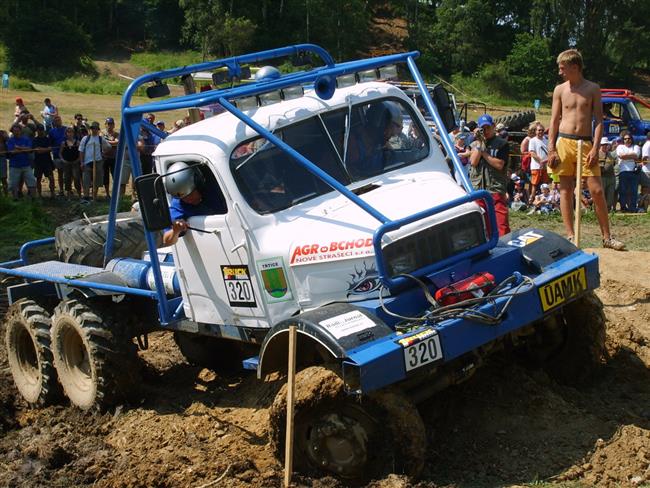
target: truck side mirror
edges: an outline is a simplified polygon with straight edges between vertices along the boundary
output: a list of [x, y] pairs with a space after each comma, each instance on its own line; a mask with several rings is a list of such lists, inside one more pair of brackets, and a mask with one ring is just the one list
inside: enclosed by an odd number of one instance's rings
[[440, 84], [437, 84], [432, 91], [432, 98], [441, 118], [447, 132], [452, 131], [457, 124], [454, 113], [454, 109], [450, 100], [449, 92]]
[[171, 218], [168, 205], [166, 193], [163, 181], [163, 177], [157, 174], [146, 174], [138, 177], [135, 181], [140, 207], [140, 211], [143, 218], [145, 228], [149, 231], [158, 231], [172, 226]]

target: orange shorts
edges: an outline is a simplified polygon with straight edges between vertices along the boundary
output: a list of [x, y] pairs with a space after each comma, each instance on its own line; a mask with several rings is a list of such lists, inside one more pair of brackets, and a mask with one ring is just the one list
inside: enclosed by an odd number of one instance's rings
[[549, 182], [547, 173], [545, 169], [540, 169], [538, 170], [531, 170], [531, 181], [532, 185], [537, 186], [542, 185], [540, 184], [545, 183]]
[[587, 166], [587, 156], [593, 147], [591, 141], [580, 141], [562, 137], [558, 137], [556, 144], [556, 148], [559, 160], [559, 164], [552, 170], [554, 175], [563, 176], [575, 176], [578, 156], [578, 143], [582, 142], [582, 177], [601, 176], [600, 167], [598, 162], [592, 166]]

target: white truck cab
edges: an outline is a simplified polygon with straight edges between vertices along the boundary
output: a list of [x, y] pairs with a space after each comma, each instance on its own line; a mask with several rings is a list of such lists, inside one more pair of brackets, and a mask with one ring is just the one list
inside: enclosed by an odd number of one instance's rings
[[[203, 165], [203, 191], [223, 194], [227, 209], [224, 214], [190, 217], [189, 227], [209, 232], [188, 231], [174, 246], [173, 253], [182, 293], [184, 313], [189, 320], [202, 323], [267, 328], [296, 314], [334, 302], [352, 302], [378, 296], [381, 286], [374, 259], [373, 233], [378, 223], [372, 216], [321, 181], [233, 115], [226, 112], [177, 131], [166, 138], [154, 152], [157, 171], [164, 175], [170, 166], [179, 161]], [[329, 100], [323, 100], [310, 90], [300, 97], [243, 111], [390, 219], [398, 219], [455, 199], [467, 193], [451, 177], [442, 152], [430, 133], [423, 117], [401, 90], [384, 82], [366, 82], [337, 90]], [[458, 206], [383, 236], [383, 247], [394, 242], [391, 273], [407, 273], [418, 266], [399, 244], [399, 239], [459, 218], [459, 225], [453, 226], [455, 249], [439, 249], [440, 258], [486, 240], [484, 222], [476, 202]], [[418, 245], [414, 240], [405, 245]]]

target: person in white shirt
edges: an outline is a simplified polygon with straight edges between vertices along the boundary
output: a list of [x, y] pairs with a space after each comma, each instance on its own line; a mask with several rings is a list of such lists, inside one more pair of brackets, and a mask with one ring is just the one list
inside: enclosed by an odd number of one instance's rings
[[647, 139], [642, 148], [641, 155], [642, 163], [640, 177], [640, 181], [641, 191], [642, 195], [646, 195], [650, 194], [650, 131], [646, 135]]
[[546, 164], [548, 159], [548, 142], [544, 134], [544, 126], [538, 123], [535, 129], [535, 137], [530, 138], [528, 145], [528, 150], [531, 157], [530, 167], [531, 171], [531, 187], [530, 204], [534, 201], [538, 188], [543, 184], [547, 184], [549, 180], [546, 168]]
[[92, 122], [90, 127], [91, 133], [83, 137], [79, 146], [81, 168], [83, 175], [83, 189], [84, 195], [83, 200], [88, 201], [90, 197], [89, 193], [92, 185], [92, 198], [96, 201], [99, 186], [103, 184], [103, 152], [108, 152], [111, 148], [104, 138], [99, 135], [100, 126], [98, 122]]
[[626, 212], [637, 213], [637, 202], [639, 179], [639, 174], [637, 171], [637, 162], [641, 157], [641, 150], [639, 146], [634, 143], [631, 133], [624, 132], [622, 136], [623, 144], [619, 144], [616, 150], [617, 160], [619, 167], [619, 201], [622, 212]]
[[51, 103], [51, 98], [44, 98], [44, 107], [41, 113], [43, 120], [45, 128], [46, 134], [54, 126], [53, 122], [55, 117], [59, 115], [57, 107]]

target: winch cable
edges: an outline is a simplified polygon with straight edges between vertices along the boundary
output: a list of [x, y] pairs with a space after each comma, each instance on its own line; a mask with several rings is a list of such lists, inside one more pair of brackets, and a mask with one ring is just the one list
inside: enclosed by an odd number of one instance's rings
[[[530, 277], [518, 274], [511, 275], [500, 283], [489, 293], [484, 296], [465, 300], [459, 303], [440, 307], [431, 294], [425, 283], [410, 274], [399, 274], [412, 279], [423, 289], [426, 298], [434, 307], [420, 317], [410, 317], [392, 312], [387, 308], [383, 298], [384, 285], [382, 284], [379, 290], [379, 300], [381, 308], [387, 315], [407, 321], [425, 322], [433, 320], [437, 322], [447, 319], [456, 318], [464, 318], [477, 321], [489, 325], [495, 325], [499, 323], [515, 296], [527, 293], [534, 288], [534, 282]], [[499, 298], [508, 298], [501, 309], [495, 316], [475, 309], [466, 307], [481, 304], [485, 302], [491, 302], [496, 306], [494, 301]], [[503, 288], [521, 278], [521, 282], [507, 292], [503, 293]]]
[[[436, 320], [442, 320], [455, 317], [466, 318], [491, 325], [495, 325], [499, 323], [510, 305], [515, 296], [527, 293], [534, 288], [534, 283], [532, 279], [526, 276], [520, 275], [522, 281], [506, 292], [502, 291], [504, 287], [519, 279], [518, 276], [512, 275], [500, 283], [494, 290], [484, 296], [466, 300], [460, 303], [464, 306], [460, 307], [458, 303], [438, 308], [430, 311], [429, 318]], [[491, 302], [496, 306], [494, 301], [499, 298], [508, 298], [496, 315], [491, 315], [475, 309], [465, 307], [483, 303], [487, 301]]]
[[[422, 322], [427, 320], [427, 316], [417, 317], [411, 317], [405, 316], [389, 311], [384, 301], [383, 294], [384, 289], [386, 289], [383, 283], [382, 283], [379, 289], [379, 300], [380, 306], [385, 313], [390, 316], [401, 319], [401, 320]], [[409, 278], [415, 281], [422, 290], [428, 302], [434, 307], [438, 307], [438, 304], [430, 292], [427, 285], [422, 281], [413, 275], [404, 273], [397, 275]]]

